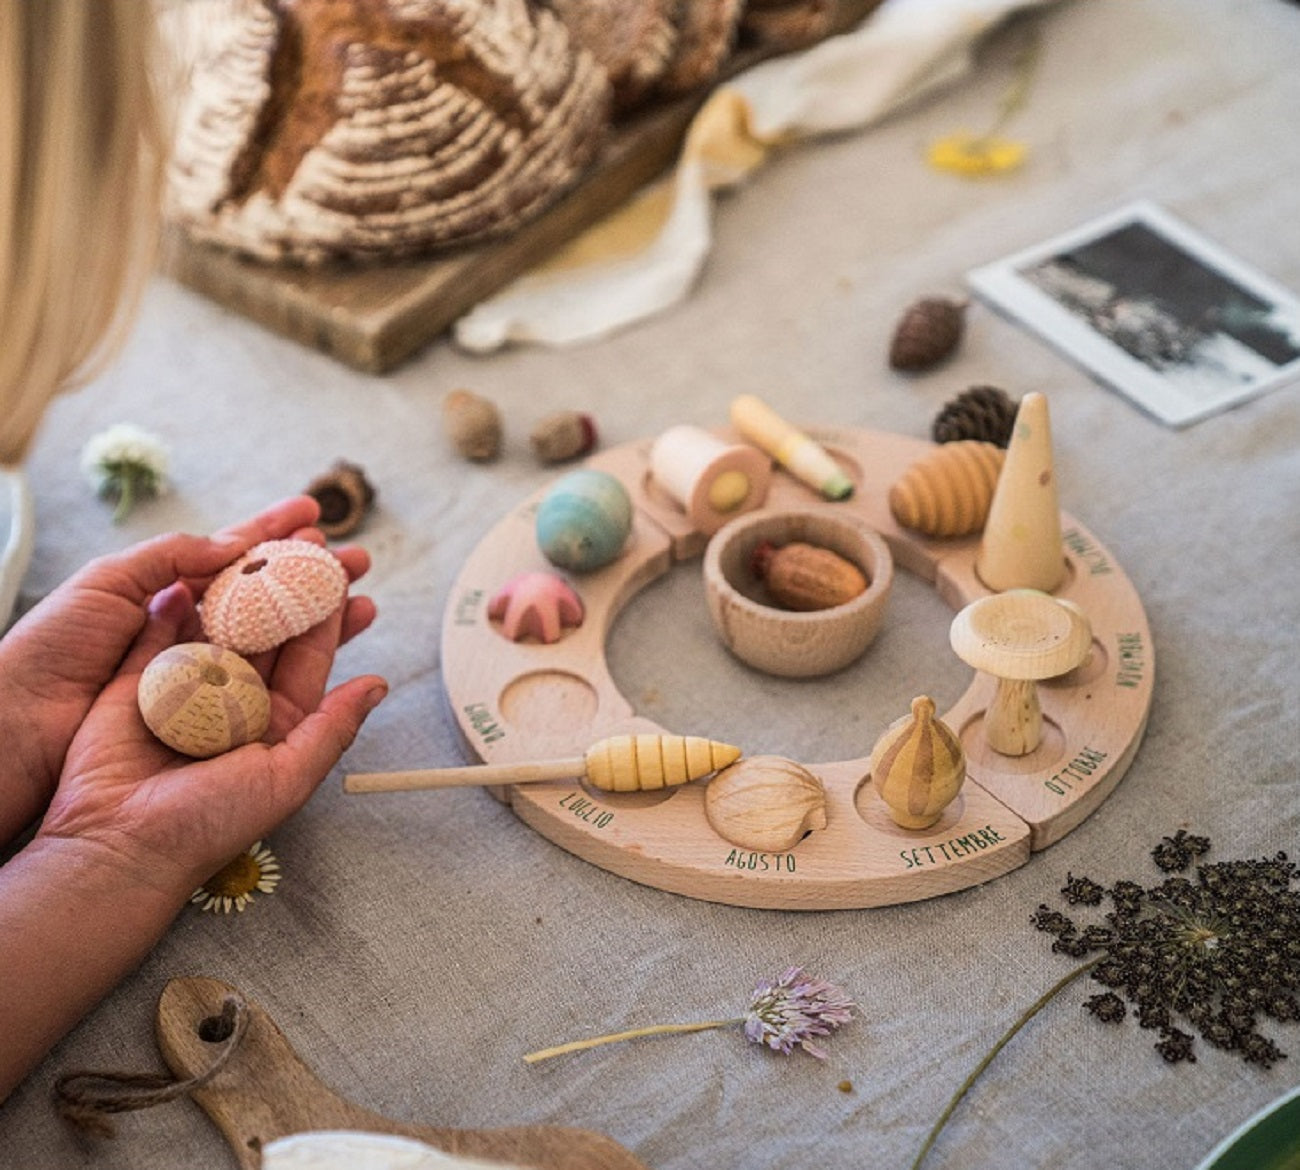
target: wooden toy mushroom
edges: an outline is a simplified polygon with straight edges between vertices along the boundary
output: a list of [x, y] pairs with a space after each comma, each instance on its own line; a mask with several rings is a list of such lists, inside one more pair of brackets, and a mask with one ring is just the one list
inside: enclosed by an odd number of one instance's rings
[[1006, 756], [1022, 756], [1034, 751], [1042, 738], [1042, 717], [1037, 688], [1038, 681], [1060, 676], [1080, 665], [1089, 653], [1092, 640], [1090, 621], [1077, 605], [1031, 589], [1014, 589], [974, 601], [956, 615], [950, 629], [950, 642], [957, 655], [969, 665], [999, 679], [995, 695], [984, 717], [984, 730], [989, 747]]

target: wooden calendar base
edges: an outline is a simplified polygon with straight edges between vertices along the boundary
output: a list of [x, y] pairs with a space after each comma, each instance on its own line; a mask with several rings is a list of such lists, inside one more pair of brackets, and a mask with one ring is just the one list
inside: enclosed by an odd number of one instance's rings
[[[661, 792], [621, 794], [590, 790], [576, 780], [512, 786], [501, 793], [522, 820], [571, 853], [632, 880], [683, 895], [741, 906], [806, 910], [878, 906], [922, 899], [972, 886], [1006, 873], [1066, 834], [1099, 806], [1125, 773], [1143, 736], [1153, 694], [1154, 654], [1145, 612], [1133, 586], [1109, 552], [1076, 519], [1062, 515], [1065, 578], [1054, 594], [1078, 604], [1092, 621], [1093, 649], [1080, 668], [1039, 686], [1044, 722], [1043, 741], [1029, 755], [1008, 758], [988, 748], [981, 727], [996, 681], [981, 674], [943, 719], [960, 737], [968, 760], [968, 782], [935, 826], [920, 832], [897, 828], [869, 782], [869, 742], [861, 759], [809, 763], [816, 745], [792, 744], [786, 754], [819, 776], [827, 792], [827, 823], [784, 853], [758, 853], [740, 848], [714, 832], [704, 815], [704, 781]], [[582, 625], [552, 644], [507, 640], [487, 614], [489, 599], [510, 577], [527, 570], [550, 570], [533, 537], [539, 492], [496, 524], [471, 554], [452, 587], [443, 624], [442, 659], [446, 688], [457, 720], [474, 752], [489, 764], [579, 755], [596, 739], [617, 733], [669, 731], [637, 715], [613, 682], [605, 657], [606, 636], [617, 613], [647, 583], [702, 552], [708, 539], [692, 528], [685, 511], [654, 484], [649, 469], [650, 440], [604, 451], [587, 462], [621, 479], [636, 506], [632, 534], [617, 562], [573, 580], [587, 611]], [[903, 436], [849, 429], [810, 431], [855, 482], [851, 498], [833, 505], [782, 471], [774, 471], [765, 510], [823, 507], [854, 516], [884, 537], [898, 567], [931, 582], [954, 611], [989, 593], [974, 571], [979, 538], [931, 539], [898, 527], [887, 505], [888, 489], [931, 444]], [[898, 695], [900, 714], [913, 696]]]

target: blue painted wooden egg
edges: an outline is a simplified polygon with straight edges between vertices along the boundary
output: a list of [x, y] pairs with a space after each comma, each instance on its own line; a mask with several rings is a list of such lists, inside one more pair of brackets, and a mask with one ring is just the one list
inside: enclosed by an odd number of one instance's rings
[[624, 485], [610, 473], [584, 467], [563, 476], [543, 496], [536, 515], [536, 535], [540, 549], [551, 563], [574, 572], [587, 572], [603, 567], [618, 557], [631, 530], [633, 514], [631, 499]]

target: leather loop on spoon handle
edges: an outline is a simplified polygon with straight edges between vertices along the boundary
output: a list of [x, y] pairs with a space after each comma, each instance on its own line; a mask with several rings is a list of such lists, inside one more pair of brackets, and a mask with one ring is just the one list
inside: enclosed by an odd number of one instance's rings
[[586, 765], [583, 756], [533, 763], [486, 765], [379, 773], [355, 773], [344, 776], [343, 790], [348, 793], [397, 792], [463, 786], [478, 786], [523, 783], [578, 778], [586, 774]]

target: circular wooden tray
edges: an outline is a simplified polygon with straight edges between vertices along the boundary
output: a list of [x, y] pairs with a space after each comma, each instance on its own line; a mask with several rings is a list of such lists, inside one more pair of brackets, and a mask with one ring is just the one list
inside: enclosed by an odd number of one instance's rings
[[[764, 854], [738, 848], [714, 832], [704, 815], [704, 781], [657, 793], [614, 794], [586, 788], [579, 780], [514, 786], [496, 791], [524, 822], [564, 849], [615, 874], [674, 893], [739, 906], [806, 910], [869, 907], [922, 899], [972, 886], [1008, 872], [1073, 829], [1105, 799], [1127, 770], [1144, 732], [1153, 692], [1154, 658], [1148, 622], [1136, 590], [1105, 547], [1071, 516], [1061, 516], [1068, 574], [1055, 594], [1078, 603], [1092, 620], [1092, 654], [1078, 670], [1040, 686], [1045, 734], [1037, 750], [1017, 759], [996, 754], [984, 743], [980, 725], [996, 681], [981, 673], [942, 719], [960, 735], [968, 757], [968, 782], [937, 824], [921, 832], [896, 827], [868, 781], [868, 756], [823, 764], [805, 760], [797, 743], [784, 753], [812, 770], [826, 785], [828, 823], [786, 853]], [[551, 645], [507, 640], [487, 615], [488, 601], [509, 578], [523, 571], [550, 569], [533, 536], [540, 490], [489, 530], [453, 582], [442, 628], [442, 670], [452, 709], [471, 749], [486, 763], [580, 756], [593, 741], [614, 733], [675, 731], [638, 716], [613, 682], [605, 657], [606, 638], [615, 616], [640, 589], [681, 561], [699, 557], [708, 541], [649, 476], [650, 439], [604, 451], [586, 462], [619, 477], [636, 506], [632, 533], [618, 561], [594, 573], [571, 579], [587, 608], [584, 623]], [[775, 471], [765, 509], [828, 507], [851, 513], [885, 537], [897, 566], [931, 582], [954, 611], [989, 593], [973, 570], [979, 537], [934, 540], [898, 527], [887, 506], [887, 490], [932, 443], [908, 437], [856, 429], [810, 431], [855, 480], [851, 498], [833, 505], [783, 471]], [[913, 696], [899, 695], [900, 714]]]

